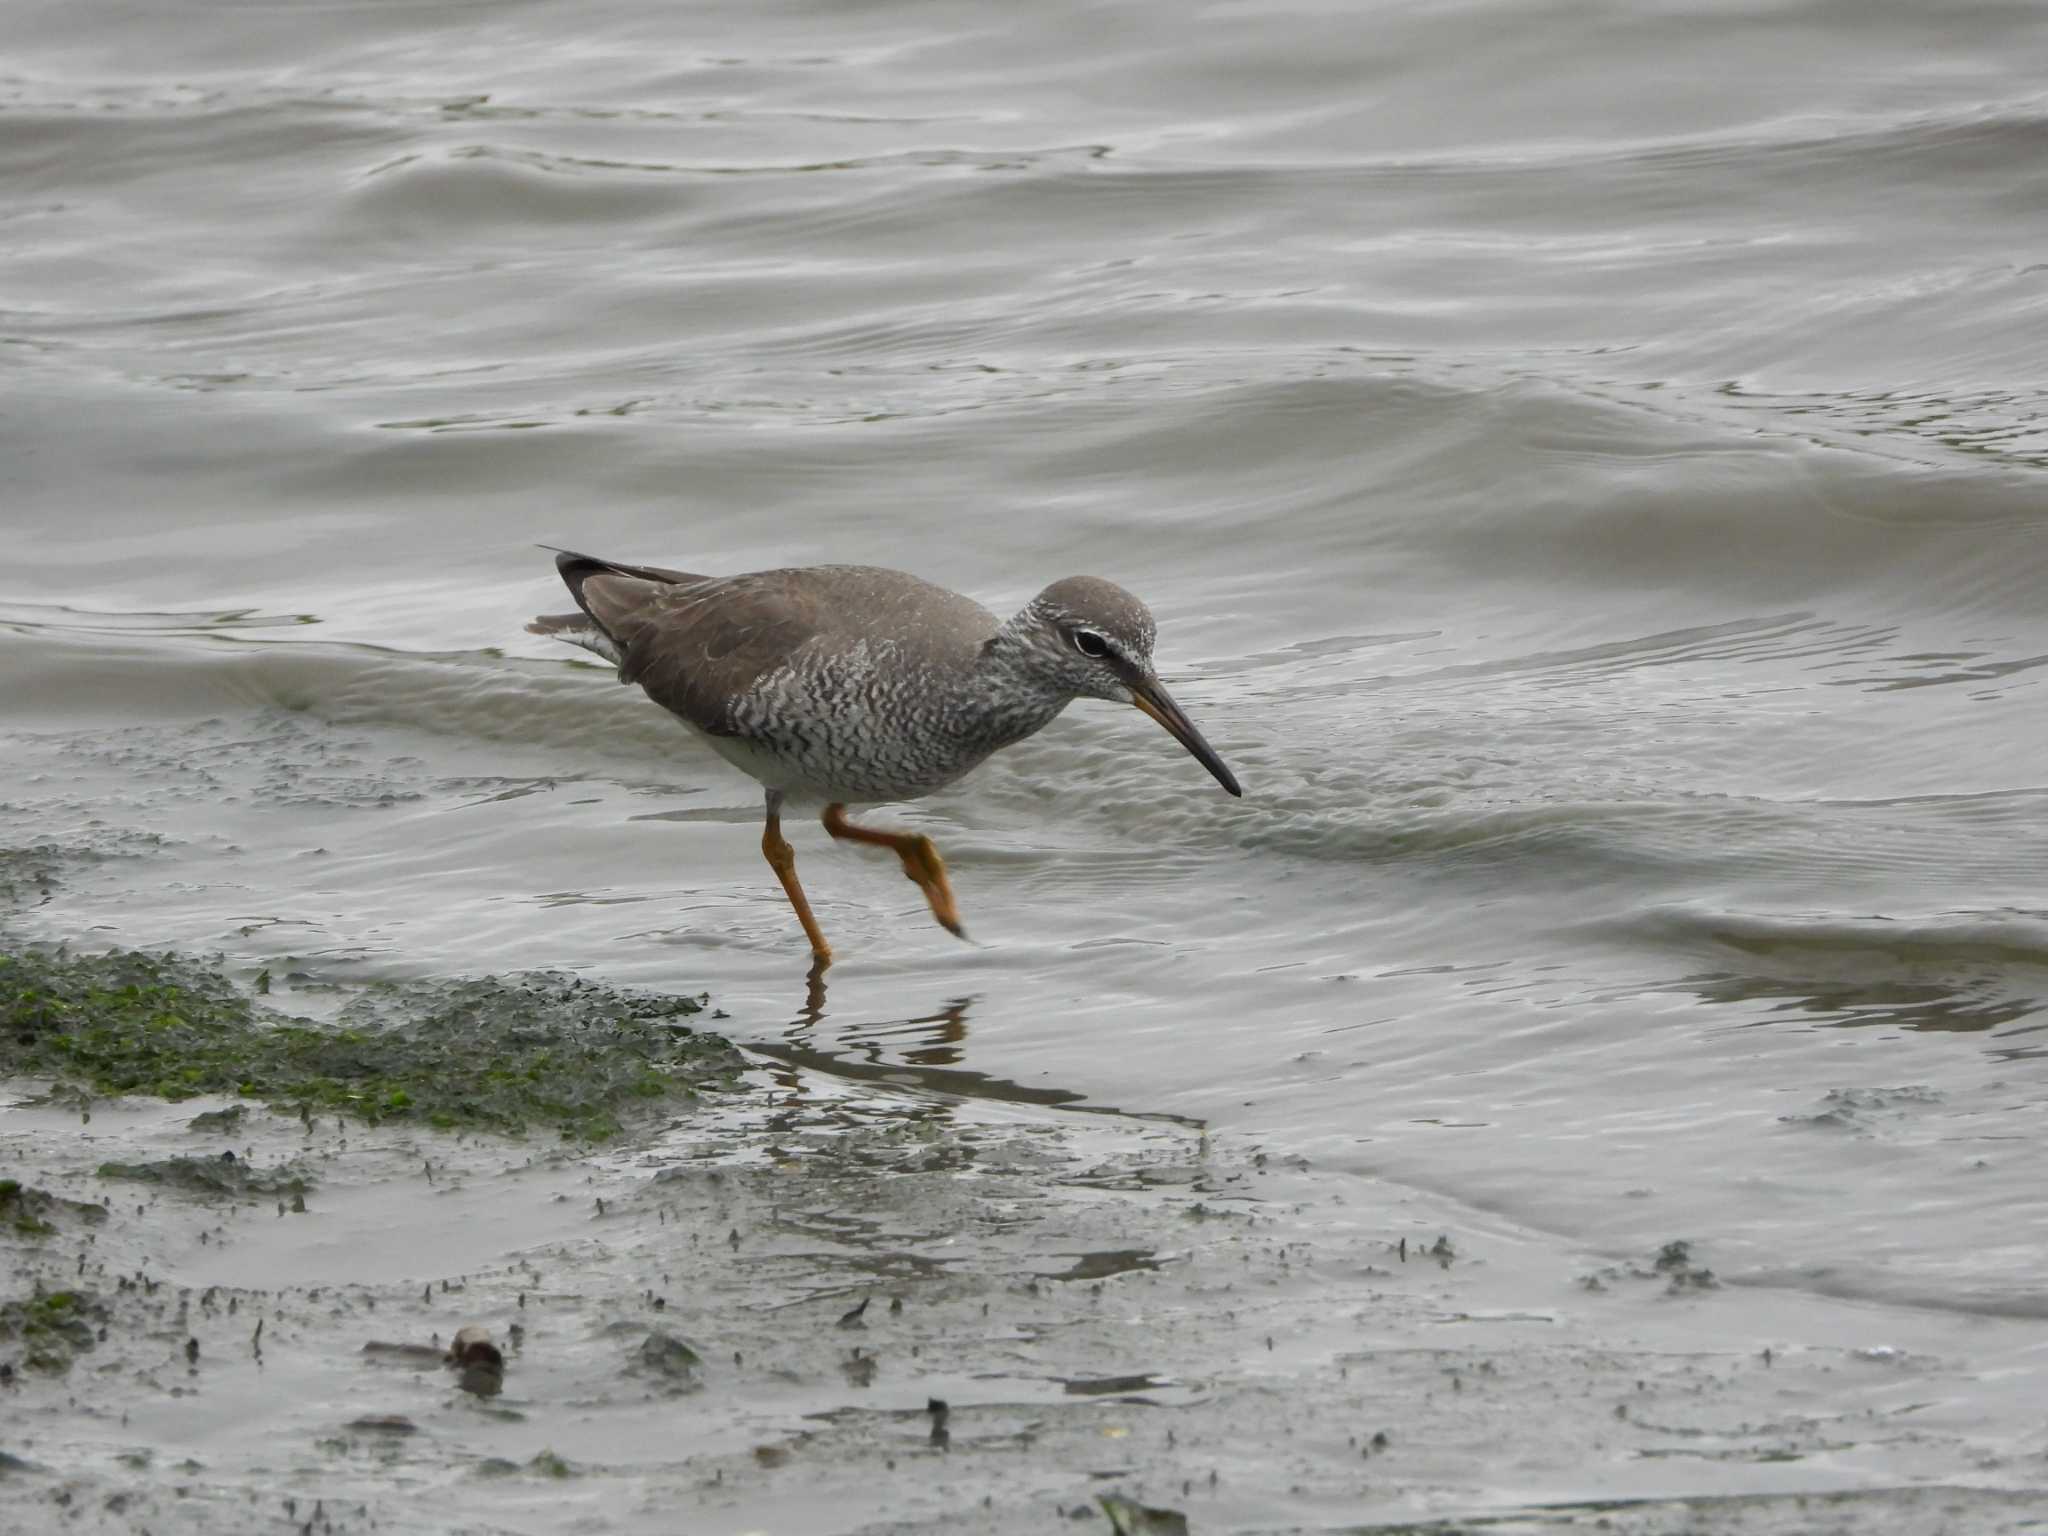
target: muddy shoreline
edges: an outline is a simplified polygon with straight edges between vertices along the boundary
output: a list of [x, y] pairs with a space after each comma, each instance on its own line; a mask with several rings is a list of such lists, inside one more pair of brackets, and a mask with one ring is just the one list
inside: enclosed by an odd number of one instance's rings
[[[998, 1101], [832, 1070], [830, 1059], [762, 1049], [599, 1139], [555, 1125], [445, 1129], [390, 1109], [389, 1088], [354, 1112], [216, 1094], [99, 1096], [44, 1079], [10, 1079], [0, 1128], [5, 1254], [0, 1512], [21, 1531], [815, 1532], [1268, 1531], [2019, 1531], [2044, 1507], [2040, 1420], [1980, 1398], [1990, 1389], [1938, 1351], [1895, 1347], [1883, 1309], [1780, 1296], [1769, 1309], [1712, 1274], [1712, 1239], [1566, 1268], [1509, 1225], [1163, 1121]], [[487, 1391], [442, 1357], [461, 1329], [482, 1330], [505, 1364]], [[2025, 1324], [1980, 1319], [1932, 1325], [1980, 1334]]]

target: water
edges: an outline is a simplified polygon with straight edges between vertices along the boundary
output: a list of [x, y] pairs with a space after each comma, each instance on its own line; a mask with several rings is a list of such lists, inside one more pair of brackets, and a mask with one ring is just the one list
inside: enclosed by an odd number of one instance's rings
[[[1692, 1236], [1724, 1276], [1795, 1291], [2039, 1317], [2048, 1000], [2045, 385], [2048, 16], [2034, 5], [1241, 6], [655, 5], [14, 6], [0, 95], [0, 354], [8, 562], [0, 577], [4, 840], [98, 851], [24, 920], [44, 936], [223, 949], [235, 963], [360, 976], [570, 966], [614, 981], [712, 990], [738, 1039], [799, 1044], [898, 1074], [1206, 1120], [1216, 1132], [1467, 1203], [1570, 1247], [1622, 1255]], [[946, 795], [874, 818], [929, 831], [949, 856], [974, 947], [938, 932], [891, 863], [798, 830], [799, 866], [841, 959], [823, 1001], [805, 996], [802, 940], [757, 852], [758, 792], [639, 698], [519, 626], [563, 602], [540, 542], [716, 572], [831, 558], [907, 566], [1007, 611], [1056, 575], [1107, 574], [1155, 606], [1167, 679], [1248, 788], [1236, 803], [1136, 712], [1087, 704]]]

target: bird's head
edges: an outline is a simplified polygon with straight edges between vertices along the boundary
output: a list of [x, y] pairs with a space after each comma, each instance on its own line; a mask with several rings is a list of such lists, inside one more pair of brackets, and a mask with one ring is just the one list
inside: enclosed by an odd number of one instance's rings
[[1107, 580], [1076, 575], [1047, 586], [1007, 629], [1026, 648], [1032, 669], [1064, 694], [1134, 705], [1169, 731], [1234, 797], [1243, 793], [1236, 779], [1169, 694], [1155, 672], [1152, 653], [1157, 628], [1149, 609], [1135, 596]]

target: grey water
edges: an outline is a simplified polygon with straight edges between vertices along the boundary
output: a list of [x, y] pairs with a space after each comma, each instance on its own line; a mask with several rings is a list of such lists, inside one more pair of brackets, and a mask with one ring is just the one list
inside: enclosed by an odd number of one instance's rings
[[[1571, 1248], [1625, 1254], [1690, 1237], [1727, 1280], [1964, 1312], [2047, 1312], [2048, 792], [2048, 12], [2033, 4], [1037, 4], [16, 3], [0, 74], [0, 840], [77, 856], [19, 925], [44, 938], [219, 950], [246, 973], [371, 976], [568, 967], [617, 983], [711, 991], [734, 1037], [841, 1057], [884, 1075], [1173, 1116], [1376, 1183], [1426, 1189]], [[586, 658], [521, 631], [563, 600], [541, 543], [714, 572], [834, 559], [906, 567], [1006, 611], [1061, 574], [1108, 575], [1155, 607], [1164, 676], [1247, 788], [1237, 803], [1137, 713], [1088, 703], [938, 798], [869, 817], [930, 832], [949, 857], [972, 944], [940, 932], [890, 861], [793, 827], [803, 878], [841, 957], [822, 1001], [806, 994], [804, 942], [758, 850], [758, 789]]]

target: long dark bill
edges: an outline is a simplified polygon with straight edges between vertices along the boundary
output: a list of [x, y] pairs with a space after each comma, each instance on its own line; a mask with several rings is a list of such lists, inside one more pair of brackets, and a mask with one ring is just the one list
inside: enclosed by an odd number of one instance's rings
[[1172, 734], [1212, 775], [1230, 795], [1241, 797], [1243, 792], [1236, 778], [1157, 679], [1147, 677], [1131, 681], [1133, 703]]

